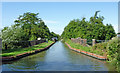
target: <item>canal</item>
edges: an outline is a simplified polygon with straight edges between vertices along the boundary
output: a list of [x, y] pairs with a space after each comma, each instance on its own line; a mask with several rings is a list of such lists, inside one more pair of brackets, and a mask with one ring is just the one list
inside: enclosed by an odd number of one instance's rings
[[4, 63], [2, 65], [2, 70], [5, 71], [108, 71], [112, 70], [113, 72], [113, 68], [110, 68], [110, 67], [106, 62], [95, 59], [84, 55], [73, 51], [68, 48], [63, 42], [59, 41], [57, 42], [46, 51], [38, 53], [37, 54], [22, 58], [22, 59], [15, 61]]

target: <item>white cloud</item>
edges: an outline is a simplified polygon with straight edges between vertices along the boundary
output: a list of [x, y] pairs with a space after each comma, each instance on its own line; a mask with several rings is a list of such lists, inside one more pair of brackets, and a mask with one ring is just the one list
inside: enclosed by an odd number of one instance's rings
[[49, 23], [57, 24], [61, 22], [58, 21], [48, 20], [43, 20], [46, 24]]

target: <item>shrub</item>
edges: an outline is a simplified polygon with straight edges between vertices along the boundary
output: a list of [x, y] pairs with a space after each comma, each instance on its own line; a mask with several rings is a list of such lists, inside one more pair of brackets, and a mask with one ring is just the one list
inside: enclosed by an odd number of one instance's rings
[[108, 55], [107, 56], [109, 60], [109, 63], [110, 61], [112, 65], [116, 65], [115, 66], [118, 71], [120, 71], [119, 68], [120, 70], [120, 42], [118, 38], [114, 38], [114, 39], [109, 41], [107, 47], [107, 53]]
[[111, 61], [115, 58], [117, 58], [119, 47], [120, 49], [120, 43], [118, 42], [118, 38], [116, 38], [114, 39], [109, 41], [107, 47], [107, 52], [108, 56], [106, 56], [110, 59], [108, 60]]
[[[97, 52], [95, 52], [96, 54], [99, 54], [99, 55], [106, 55], [106, 51], [108, 51], [106, 50], [107, 43], [105, 42], [104, 43], [99, 43], [94, 45], [92, 48], [94, 51], [97, 50]], [[94, 52], [93, 52], [94, 53]]]
[[119, 72], [120, 70], [120, 42], [119, 38], [115, 37], [113, 39], [106, 43], [101, 43], [95, 44], [92, 48], [93, 50], [97, 50], [92, 52], [95, 53], [102, 55], [105, 54], [107, 54], [108, 61], [112, 66], [116, 66], [115, 67]]

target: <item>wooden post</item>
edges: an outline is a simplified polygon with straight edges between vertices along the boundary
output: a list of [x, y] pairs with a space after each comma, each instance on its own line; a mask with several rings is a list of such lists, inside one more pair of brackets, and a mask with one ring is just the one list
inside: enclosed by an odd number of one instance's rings
[[92, 45], [93, 47], [96, 43], [96, 40], [94, 39], [92, 39]]

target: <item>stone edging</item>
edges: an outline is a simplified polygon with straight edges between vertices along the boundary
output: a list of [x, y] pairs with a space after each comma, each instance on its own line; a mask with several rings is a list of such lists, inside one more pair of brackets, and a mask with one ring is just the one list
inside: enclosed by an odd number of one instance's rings
[[107, 57], [103, 56], [97, 55], [96, 54], [84, 51], [83, 51], [79, 49], [72, 48], [69, 44], [65, 42], [66, 45], [72, 50], [86, 55], [100, 60], [107, 60]]
[[45, 51], [46, 50], [50, 48], [48, 47], [50, 47], [56, 42], [53, 42], [53, 43], [46, 47], [42, 49], [38, 49], [34, 51], [32, 51], [25, 53], [19, 54], [15, 56], [6, 57], [2, 57], [2, 61], [4, 62], [5, 61], [10, 61], [17, 60], [24, 57], [35, 54], [39, 52]]

